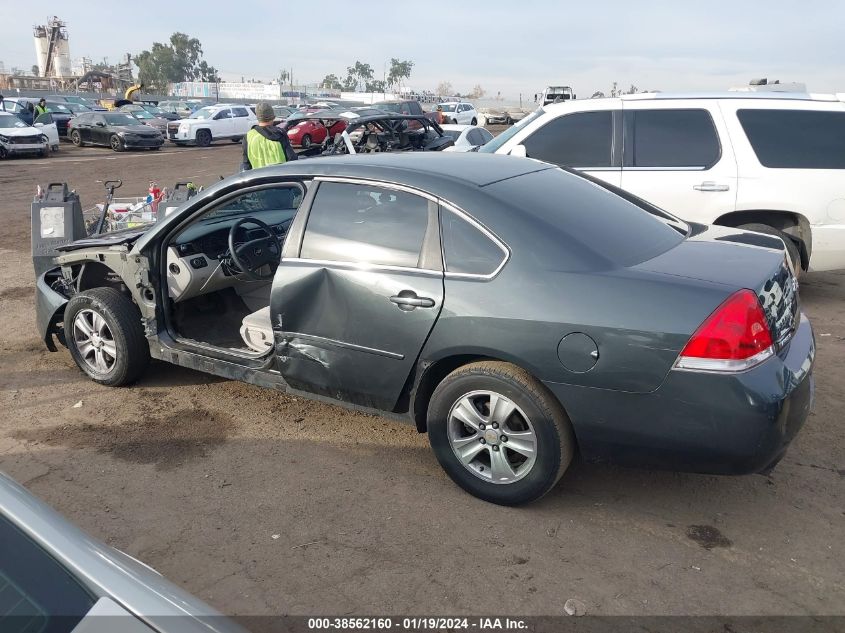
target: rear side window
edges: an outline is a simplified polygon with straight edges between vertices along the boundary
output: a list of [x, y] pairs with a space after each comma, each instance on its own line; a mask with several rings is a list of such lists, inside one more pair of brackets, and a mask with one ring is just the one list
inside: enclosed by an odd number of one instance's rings
[[301, 249], [301, 257], [306, 259], [419, 268], [421, 255], [428, 229], [430, 213], [428, 200], [416, 195], [369, 185], [325, 182], [320, 185], [309, 215]]
[[581, 168], [598, 167], [610, 167], [612, 163], [612, 111], [575, 113], [563, 116], [554, 119], [528, 137], [523, 143], [527, 156], [562, 166]]
[[238, 107], [240, 108], [234, 108], [232, 109], [233, 117], [235, 118], [248, 117], [248, 113], [246, 109], [247, 108]]
[[522, 217], [512, 225], [520, 234], [521, 249], [507, 237], [516, 254], [535, 259], [541, 267], [551, 270], [572, 271], [608, 270], [635, 265], [670, 250], [685, 239], [685, 234], [665, 220], [584, 177], [555, 168], [527, 174], [489, 185], [484, 188]]
[[493, 274], [499, 267], [505, 259], [507, 254], [500, 246], [478, 228], [457, 214], [446, 209], [441, 209], [441, 237], [446, 268], [447, 272], [452, 273], [484, 276]]
[[798, 110], [755, 110], [745, 109], [737, 111], [737, 115], [758, 159], [763, 166], [771, 168], [823, 169], [845, 169], [845, 112], [834, 112]]
[[718, 136], [710, 112], [700, 109], [661, 109], [627, 111], [625, 118], [626, 133], [625, 140], [625, 167], [708, 168], [720, 160], [721, 151]]

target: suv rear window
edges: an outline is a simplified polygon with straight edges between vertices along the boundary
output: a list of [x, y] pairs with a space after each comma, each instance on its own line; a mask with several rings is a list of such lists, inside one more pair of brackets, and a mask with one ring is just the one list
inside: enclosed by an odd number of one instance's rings
[[709, 168], [719, 160], [721, 151], [718, 135], [709, 112], [701, 109], [659, 109], [655, 110], [636, 110], [625, 112], [625, 167], [698, 168]]
[[807, 110], [741, 109], [736, 113], [758, 159], [763, 166], [771, 168], [823, 169], [845, 169], [845, 112], [811, 111]]

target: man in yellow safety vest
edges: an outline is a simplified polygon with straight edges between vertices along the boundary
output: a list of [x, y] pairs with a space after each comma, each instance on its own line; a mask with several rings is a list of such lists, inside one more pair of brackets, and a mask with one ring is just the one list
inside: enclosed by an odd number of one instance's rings
[[275, 113], [270, 103], [262, 102], [256, 105], [256, 115], [259, 123], [250, 129], [243, 141], [243, 157], [241, 167], [241, 171], [284, 163], [288, 161], [298, 159], [285, 131], [274, 125]]

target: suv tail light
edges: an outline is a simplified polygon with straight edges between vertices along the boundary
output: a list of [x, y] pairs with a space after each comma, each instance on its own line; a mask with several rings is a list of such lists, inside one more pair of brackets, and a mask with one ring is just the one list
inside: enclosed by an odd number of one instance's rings
[[744, 289], [733, 294], [716, 309], [696, 331], [687, 343], [675, 364], [676, 368], [689, 370], [723, 372], [736, 372], [746, 370], [764, 361], [774, 353], [774, 346], [770, 330], [763, 310], [754, 292]]

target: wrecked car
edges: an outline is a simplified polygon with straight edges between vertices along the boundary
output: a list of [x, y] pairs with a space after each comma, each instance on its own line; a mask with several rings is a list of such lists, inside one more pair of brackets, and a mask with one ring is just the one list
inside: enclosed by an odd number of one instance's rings
[[425, 116], [390, 114], [371, 109], [363, 109], [358, 112], [351, 111], [334, 113], [324, 112], [306, 115], [303, 120], [317, 120], [331, 132], [320, 145], [315, 144], [300, 156], [333, 155], [390, 152], [417, 151], [441, 151], [454, 145], [454, 140], [438, 125]]
[[507, 156], [409, 152], [301, 161], [245, 172], [214, 184], [152, 224], [85, 239], [70, 240], [77, 228], [55, 203], [33, 208], [38, 328], [50, 350], [63, 341], [78, 367], [96, 383], [125, 386], [142, 376], [151, 358], [220, 376], [405, 420], [428, 434], [434, 454], [448, 475], [469, 493], [491, 502], [510, 505], [534, 501], [553, 488], [578, 452], [585, 459], [722, 474], [757, 473], [774, 467], [807, 418], [813, 398], [814, 337], [801, 308], [794, 273], [781, 240], [737, 229], [686, 223], [614, 187], [547, 163]]

